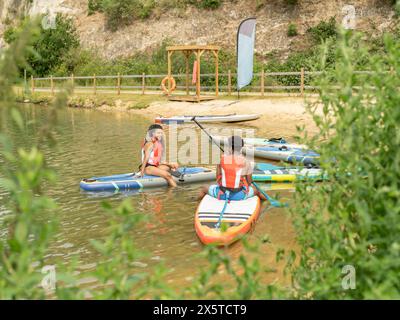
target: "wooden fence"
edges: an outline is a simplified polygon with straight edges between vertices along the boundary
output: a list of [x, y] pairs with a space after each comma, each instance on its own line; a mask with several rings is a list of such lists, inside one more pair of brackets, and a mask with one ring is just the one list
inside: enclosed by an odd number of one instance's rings
[[[74, 88], [83, 92], [95, 94], [100, 91], [119, 94], [124, 93], [134, 93], [138, 94], [162, 93], [160, 85], [161, 81], [166, 75], [164, 74], [152, 75], [144, 73], [140, 75], [105, 75], [101, 76], [94, 74], [91, 76], [76, 76], [72, 74], [68, 77], [55, 77], [37, 78], [31, 77], [30, 82], [31, 91], [49, 91], [53, 94], [60, 88], [68, 84]], [[313, 76], [321, 75], [322, 71], [305, 71], [303, 67], [300, 71], [288, 72], [265, 72], [255, 73], [252, 83], [240, 91], [250, 95], [259, 95], [263, 96], [268, 92], [276, 91], [285, 92], [294, 92], [302, 96], [307, 91], [316, 91], [320, 87], [311, 85], [311, 80]], [[218, 75], [219, 84], [219, 93], [230, 95], [236, 93], [236, 74], [229, 70], [228, 73], [223, 73]], [[215, 82], [215, 74], [200, 74], [202, 91], [215, 91], [215, 86], [211, 85]], [[176, 79], [177, 85], [176, 89], [183, 94], [186, 87], [178, 82], [184, 82], [186, 75], [182, 74], [173, 74], [172, 76]], [[370, 74], [370, 71], [356, 71], [357, 74]], [[195, 92], [195, 86], [193, 85], [188, 88]]]

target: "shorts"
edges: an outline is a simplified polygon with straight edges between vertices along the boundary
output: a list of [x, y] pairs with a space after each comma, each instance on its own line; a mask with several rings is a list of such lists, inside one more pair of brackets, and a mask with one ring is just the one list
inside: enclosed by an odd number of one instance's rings
[[[145, 166], [145, 168], [150, 167], [150, 166], [153, 167], [158, 167], [158, 166], [147, 163]], [[140, 171], [142, 167], [142, 164], [140, 164], [138, 168]]]
[[[254, 196], [254, 191], [253, 187], [249, 186], [248, 193], [245, 192], [245, 187], [240, 191], [234, 193], [230, 192], [228, 201], [229, 200], [237, 201], [240, 200], [244, 200]], [[219, 185], [211, 185], [208, 190], [208, 194], [213, 197], [218, 198], [218, 194], [219, 196], [220, 194], [219, 199], [223, 200], [227, 199], [225, 193], [221, 191]]]

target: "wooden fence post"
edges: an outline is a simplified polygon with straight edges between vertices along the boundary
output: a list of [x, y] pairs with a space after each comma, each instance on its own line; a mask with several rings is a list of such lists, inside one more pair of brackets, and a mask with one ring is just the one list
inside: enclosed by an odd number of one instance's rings
[[27, 71], [28, 70], [24, 69], [24, 94], [27, 94], [28, 88], [27, 75]]
[[301, 96], [304, 96], [304, 68], [301, 68], [301, 79], [300, 90]]
[[261, 96], [264, 96], [264, 75], [265, 77], [264, 73], [264, 69], [262, 69], [261, 74], [261, 85], [260, 83], [261, 87]]
[[120, 95], [121, 85], [121, 78], [120, 73], [118, 73], [117, 84], [117, 94]]
[[94, 95], [96, 95], [96, 74], [94, 74], [93, 77], [93, 85]]
[[142, 73], [142, 93], [144, 96], [145, 92], [145, 73]]
[[216, 97], [218, 97], [219, 93], [219, 64], [218, 53], [215, 51], [213, 51], [213, 53], [215, 57], [215, 70], [216, 68], [215, 75], [215, 88]]
[[51, 91], [51, 95], [54, 96], [54, 82], [52, 74], [50, 77]]
[[231, 70], [228, 70], [228, 95], [231, 95]]
[[75, 83], [74, 79], [74, 75], [72, 72], [71, 77], [71, 84], [73, 90], [74, 88], [75, 84], [74, 81]]
[[35, 87], [34, 78], [32, 74], [31, 76], [31, 90], [33, 94], [35, 90]]

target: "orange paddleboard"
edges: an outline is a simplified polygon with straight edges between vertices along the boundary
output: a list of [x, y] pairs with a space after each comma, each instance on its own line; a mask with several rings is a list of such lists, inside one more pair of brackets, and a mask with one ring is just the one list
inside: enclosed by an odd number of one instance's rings
[[229, 201], [223, 216], [221, 225], [226, 225], [220, 228], [216, 228], [217, 223], [226, 200], [219, 200], [213, 197], [206, 195], [201, 201], [197, 209], [195, 217], [195, 227], [197, 235], [203, 244], [229, 245], [251, 230], [251, 229], [259, 217], [261, 205], [259, 197], [252, 197], [246, 200], [234, 201]]

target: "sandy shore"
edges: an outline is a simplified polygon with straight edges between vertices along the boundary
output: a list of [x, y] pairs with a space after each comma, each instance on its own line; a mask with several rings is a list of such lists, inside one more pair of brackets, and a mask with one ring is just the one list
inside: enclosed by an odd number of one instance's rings
[[[310, 134], [315, 134], [317, 129], [311, 116], [306, 110], [306, 102], [315, 101], [315, 97], [309, 97], [306, 99], [299, 97], [270, 97], [272, 98], [257, 99], [229, 100], [225, 99], [208, 101], [199, 103], [164, 101], [159, 101], [153, 102], [145, 109], [133, 109], [127, 110], [122, 104], [111, 107], [106, 106], [102, 106], [96, 109], [104, 111], [127, 111], [130, 113], [139, 114], [151, 120], [158, 116], [162, 116], [167, 117], [181, 115], [207, 115], [230, 114], [234, 113], [239, 114], [260, 114], [261, 116], [258, 120], [247, 122], [241, 124], [257, 128], [259, 136], [265, 134], [279, 136], [295, 136], [297, 133], [297, 126], [304, 125]], [[240, 123], [235, 125], [240, 126]]]

